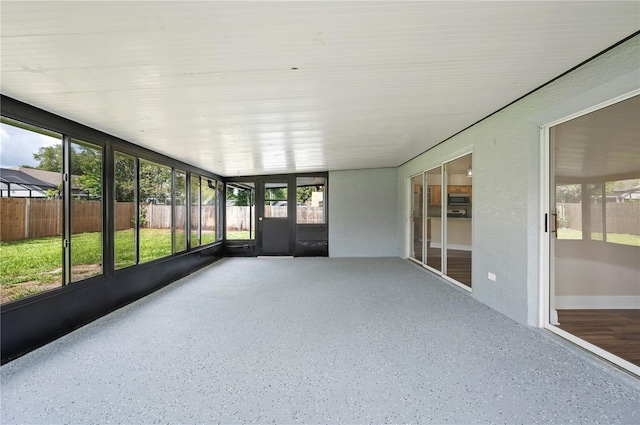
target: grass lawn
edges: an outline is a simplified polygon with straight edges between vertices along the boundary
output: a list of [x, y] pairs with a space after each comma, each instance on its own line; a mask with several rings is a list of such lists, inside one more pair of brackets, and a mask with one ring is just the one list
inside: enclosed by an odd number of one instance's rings
[[[640, 246], [640, 235], [622, 234], [609, 233], [607, 236], [607, 242], [612, 243], [636, 246]], [[571, 229], [560, 228], [558, 231], [558, 239], [578, 240], [582, 239], [582, 231]], [[593, 232], [592, 237], [593, 240], [602, 240], [602, 233]]]
[[250, 232], [248, 231], [227, 231], [226, 236], [227, 239], [232, 240], [249, 240], [250, 238]]
[[[0, 269], [1, 303], [11, 301], [30, 295], [61, 286], [62, 282], [62, 238], [57, 236], [11, 242], [0, 242]], [[102, 252], [101, 233], [83, 233], [72, 235], [72, 274], [74, 282], [101, 273]], [[171, 232], [166, 229], [140, 229], [140, 263], [171, 255]], [[132, 229], [115, 232], [115, 255], [116, 269], [134, 265], [134, 233]], [[215, 242], [215, 234], [202, 234], [203, 244]], [[184, 234], [177, 234], [176, 244], [184, 246], [185, 242]]]

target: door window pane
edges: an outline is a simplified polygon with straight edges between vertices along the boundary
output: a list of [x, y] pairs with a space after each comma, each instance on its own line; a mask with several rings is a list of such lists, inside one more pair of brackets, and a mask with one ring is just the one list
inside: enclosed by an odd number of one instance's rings
[[187, 212], [186, 197], [186, 172], [178, 170], [175, 170], [174, 198], [174, 248], [175, 252], [178, 252], [186, 250], [186, 216]]
[[288, 215], [287, 201], [288, 185], [285, 181], [284, 183], [265, 183], [264, 204], [264, 218], [286, 218]]
[[226, 196], [227, 201], [226, 210], [226, 238], [234, 240], [247, 240], [254, 239], [255, 201], [255, 185], [251, 182], [233, 182], [227, 183]]
[[201, 196], [201, 241], [203, 245], [217, 241], [216, 240], [216, 225], [217, 215], [216, 210], [217, 200], [216, 181], [214, 180], [202, 177]]
[[102, 274], [102, 164], [102, 147], [74, 140], [71, 145], [71, 281], [75, 282], [93, 276]]
[[1, 302], [6, 303], [62, 286], [62, 152], [61, 135], [7, 119], [3, 117], [0, 126], [0, 166], [0, 210], [2, 214], [0, 221], [0, 268]]
[[134, 157], [115, 151], [114, 158], [115, 213], [114, 214], [115, 235], [114, 242], [114, 251], [115, 270], [136, 264], [135, 263], [135, 202], [136, 180], [136, 162]]
[[297, 224], [326, 224], [325, 203], [325, 197], [326, 177], [298, 177], [297, 182], [296, 194], [297, 202]]
[[200, 245], [200, 176], [191, 173], [190, 185], [191, 211], [190, 221], [191, 233], [190, 245], [192, 248]]
[[171, 255], [172, 251], [171, 218], [172, 214], [171, 201], [171, 168], [140, 159], [139, 182], [140, 189], [139, 200], [139, 251], [140, 263]]

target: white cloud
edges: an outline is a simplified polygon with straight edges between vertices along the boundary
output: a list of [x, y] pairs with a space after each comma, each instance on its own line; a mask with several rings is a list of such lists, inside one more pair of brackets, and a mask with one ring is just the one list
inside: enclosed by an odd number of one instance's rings
[[40, 147], [59, 144], [60, 140], [55, 138], [2, 123], [0, 125], [0, 167], [6, 167], [28, 165], [34, 166], [38, 163], [33, 159], [33, 154], [37, 152]]

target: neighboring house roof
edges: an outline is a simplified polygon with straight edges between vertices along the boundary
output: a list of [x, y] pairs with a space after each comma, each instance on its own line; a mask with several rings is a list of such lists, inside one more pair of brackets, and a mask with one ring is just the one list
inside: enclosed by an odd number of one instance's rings
[[45, 191], [48, 189], [54, 189], [58, 187], [58, 185], [35, 177], [21, 170], [2, 168], [0, 168], [0, 182], [1, 182], [7, 185], [17, 185], [29, 190]]
[[17, 166], [19, 167], [8, 167], [8, 169], [18, 171], [24, 173], [37, 179], [48, 183], [56, 187], [62, 183], [62, 173], [42, 170], [31, 168], [23, 167]]
[[[3, 168], [2, 174], [4, 174], [4, 170], [18, 171], [30, 176], [36, 179], [50, 184], [52, 188], [56, 188], [60, 186], [62, 182], [62, 172], [55, 172], [37, 169], [19, 166], [15, 166], [13, 167]], [[80, 177], [76, 175], [72, 175], [72, 186], [71, 184], [73, 190], [80, 190], [75, 182], [75, 178]]]

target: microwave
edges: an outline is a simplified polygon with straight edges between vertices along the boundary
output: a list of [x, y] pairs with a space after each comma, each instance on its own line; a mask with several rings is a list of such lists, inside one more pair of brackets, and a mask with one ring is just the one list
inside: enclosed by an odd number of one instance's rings
[[448, 204], [451, 205], [469, 205], [470, 203], [470, 198], [469, 194], [448, 194]]

